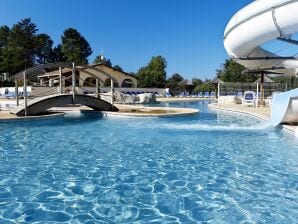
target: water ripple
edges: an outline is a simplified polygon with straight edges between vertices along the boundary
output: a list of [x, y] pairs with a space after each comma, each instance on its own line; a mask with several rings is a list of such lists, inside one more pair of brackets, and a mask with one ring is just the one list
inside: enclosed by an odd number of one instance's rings
[[49, 223], [53, 222], [70, 223], [293, 223], [297, 222], [298, 192], [298, 146], [293, 144], [294, 139], [281, 131], [268, 127], [252, 128], [260, 122], [245, 116], [209, 113], [205, 104], [192, 104], [186, 105], [200, 108], [202, 113], [196, 116], [160, 119], [101, 119], [90, 122], [73, 121], [69, 119], [50, 124], [32, 125], [4, 124], [0, 129], [0, 223]]

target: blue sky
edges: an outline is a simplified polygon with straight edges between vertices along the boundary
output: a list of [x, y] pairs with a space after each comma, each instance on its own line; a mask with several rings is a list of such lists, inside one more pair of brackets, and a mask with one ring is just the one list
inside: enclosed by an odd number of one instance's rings
[[235, 12], [252, 1], [248, 0], [217, 0], [213, 1], [191, 0], [84, 0], [54, 0], [48, 1], [28, 0], [24, 1], [18, 0], [0, 0], [0, 25], [6, 25], [10, 27], [21, 19], [31, 17], [33, 22], [39, 27], [39, 33], [48, 33], [57, 45], [60, 41], [63, 31], [70, 27], [75, 28], [87, 39], [94, 53], [89, 57], [89, 62], [93, 62], [94, 58], [103, 51], [106, 57], [111, 59], [113, 65], [118, 64], [127, 72], [135, 72], [142, 66], [146, 65], [152, 56], [161, 55], [167, 59], [167, 75], [170, 76], [176, 72], [188, 79], [195, 77], [200, 78], [213, 78], [216, 70], [223, 63], [227, 56], [223, 46], [223, 34], [226, 24]]

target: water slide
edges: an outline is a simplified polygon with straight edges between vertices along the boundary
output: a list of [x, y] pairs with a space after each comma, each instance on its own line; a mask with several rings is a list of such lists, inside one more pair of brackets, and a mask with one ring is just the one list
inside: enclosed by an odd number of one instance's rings
[[274, 96], [273, 99], [272, 105], [277, 105], [272, 107], [271, 117], [271, 121], [272, 125], [276, 126], [280, 124], [287, 123], [294, 123], [298, 122], [298, 89], [296, 89], [286, 92], [280, 93]]
[[[260, 47], [264, 43], [277, 39], [291, 43], [298, 44], [298, 41], [292, 40], [291, 37], [293, 34], [298, 32], [298, 0], [256, 0], [251, 3], [236, 13], [229, 22], [224, 33], [224, 46], [229, 56], [239, 63], [243, 65], [248, 69], [252, 71], [268, 71], [274, 73], [279, 73], [287, 75], [298, 75], [298, 62], [297, 58], [290, 56], [286, 57], [280, 56]], [[272, 109], [273, 113], [272, 120], [275, 125], [286, 122], [295, 122], [295, 109], [295, 104], [291, 103], [298, 97], [298, 91], [283, 93], [280, 97], [278, 93], [273, 99], [273, 105]], [[274, 114], [276, 111], [280, 115]]]

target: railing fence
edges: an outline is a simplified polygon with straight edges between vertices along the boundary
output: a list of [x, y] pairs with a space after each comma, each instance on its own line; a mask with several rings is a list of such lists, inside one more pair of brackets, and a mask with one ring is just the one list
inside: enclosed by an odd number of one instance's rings
[[220, 83], [219, 86], [219, 96], [232, 96], [236, 95], [242, 91], [242, 95], [245, 91], [253, 91], [259, 94], [260, 96], [262, 91], [264, 92], [264, 97], [270, 97], [275, 92], [283, 92], [293, 88], [297, 88], [298, 86], [296, 87], [294, 85], [290, 86], [286, 83], [263, 83], [263, 87], [261, 83]]

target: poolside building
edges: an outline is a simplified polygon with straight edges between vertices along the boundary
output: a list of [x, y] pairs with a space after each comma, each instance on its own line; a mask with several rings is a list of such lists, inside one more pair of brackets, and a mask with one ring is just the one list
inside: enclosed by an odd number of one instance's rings
[[[123, 71], [113, 68], [109, 66], [99, 63], [97, 64], [93, 64], [87, 67], [81, 66], [76, 66], [76, 75], [77, 79], [76, 82], [78, 86], [93, 87], [96, 85], [96, 77], [99, 81], [99, 87], [109, 87], [111, 84], [111, 78], [104, 74], [110, 75], [113, 79], [114, 83], [114, 87], [120, 87], [137, 88], [137, 79], [132, 75]], [[59, 85], [59, 76], [60, 72], [59, 69], [37, 76], [40, 85], [46, 85], [50, 87], [57, 86]], [[63, 85], [66, 86], [71, 85], [71, 80], [72, 68], [63, 68], [62, 71], [63, 80]]]

